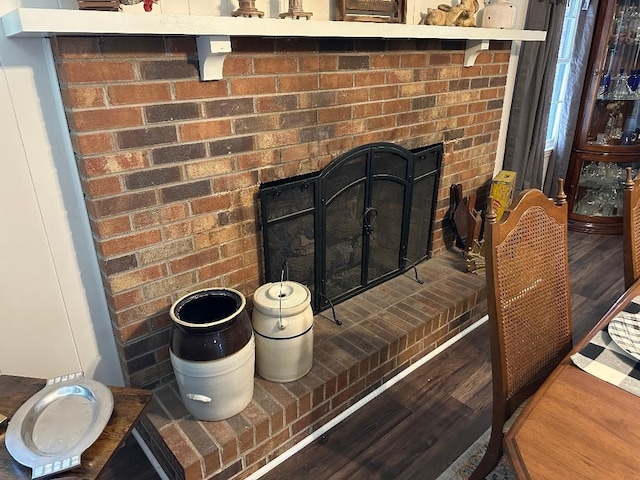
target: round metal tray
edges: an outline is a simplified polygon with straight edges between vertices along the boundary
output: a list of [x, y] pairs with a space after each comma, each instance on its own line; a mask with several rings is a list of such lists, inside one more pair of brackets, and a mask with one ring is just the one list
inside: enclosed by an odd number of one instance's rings
[[5, 445], [12, 457], [18, 462], [33, 469], [32, 479], [73, 468], [80, 464], [80, 456], [99, 436], [108, 422], [113, 410], [113, 395], [108, 387], [94, 380], [83, 378], [81, 373], [51, 379], [45, 387], [30, 398], [20, 407], [9, 423], [5, 437]]

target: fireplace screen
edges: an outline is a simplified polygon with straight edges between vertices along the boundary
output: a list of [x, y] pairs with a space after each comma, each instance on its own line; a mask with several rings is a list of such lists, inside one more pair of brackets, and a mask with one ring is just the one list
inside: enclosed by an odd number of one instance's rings
[[403, 272], [409, 267], [427, 258], [430, 253], [433, 218], [442, 152], [441, 144], [411, 151], [391, 143], [377, 143], [358, 147], [336, 159], [320, 172], [263, 184], [259, 191], [264, 244], [265, 280], [272, 283], [286, 278], [304, 284], [312, 291], [312, 306], [316, 313]]

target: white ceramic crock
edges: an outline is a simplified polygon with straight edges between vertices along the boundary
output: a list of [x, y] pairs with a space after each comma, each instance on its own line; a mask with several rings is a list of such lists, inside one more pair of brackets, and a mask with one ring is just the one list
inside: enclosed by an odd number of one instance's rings
[[506, 0], [495, 0], [495, 2], [485, 7], [483, 11], [482, 22], [482, 27], [487, 28], [512, 29], [516, 27], [517, 13], [517, 7]]
[[312, 295], [306, 286], [291, 281], [264, 284], [257, 289], [254, 295], [254, 307], [252, 319], [256, 345], [256, 369], [259, 375], [267, 380], [275, 382], [289, 382], [301, 378], [310, 371], [313, 361], [313, 312], [310, 304]]
[[170, 358], [183, 403], [190, 414], [197, 419], [210, 421], [226, 419], [241, 412], [251, 401], [254, 389], [255, 343], [251, 322], [246, 311], [246, 300], [240, 292], [229, 288], [211, 288], [196, 291], [181, 297], [171, 307], [169, 312], [172, 320], [170, 335]]
[[255, 344], [253, 335], [249, 342], [240, 350], [229, 356], [212, 361], [196, 362], [184, 360], [170, 352], [171, 362], [178, 386], [183, 404], [192, 416], [199, 420], [214, 421], [230, 418], [245, 409], [252, 399], [254, 388], [254, 374]]

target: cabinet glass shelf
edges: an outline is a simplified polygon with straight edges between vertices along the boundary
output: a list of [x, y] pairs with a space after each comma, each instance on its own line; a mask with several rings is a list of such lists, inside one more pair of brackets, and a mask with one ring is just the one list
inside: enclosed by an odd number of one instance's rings
[[622, 197], [625, 167], [630, 166], [634, 169], [634, 178], [640, 164], [640, 0], [618, 0], [611, 2], [600, 2], [594, 32], [588, 67], [593, 74], [586, 76], [571, 157], [567, 173], [567, 190], [569, 206], [569, 229], [591, 233], [622, 233]]

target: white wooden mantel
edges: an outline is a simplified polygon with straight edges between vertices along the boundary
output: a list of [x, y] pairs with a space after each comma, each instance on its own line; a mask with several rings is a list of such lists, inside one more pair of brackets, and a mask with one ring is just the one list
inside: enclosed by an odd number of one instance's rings
[[196, 36], [201, 80], [221, 80], [224, 59], [231, 50], [231, 36], [268, 37], [329, 37], [395, 39], [432, 39], [465, 40], [466, 46], [464, 66], [473, 65], [479, 53], [488, 49], [490, 40], [544, 41], [547, 34], [543, 31], [494, 29], [469, 27], [453, 27], [382, 23], [305, 20], [182, 15], [149, 15], [113, 12], [28, 8], [18, 8], [2, 16], [2, 25], [7, 37], [48, 37], [60, 35], [183, 35]]

